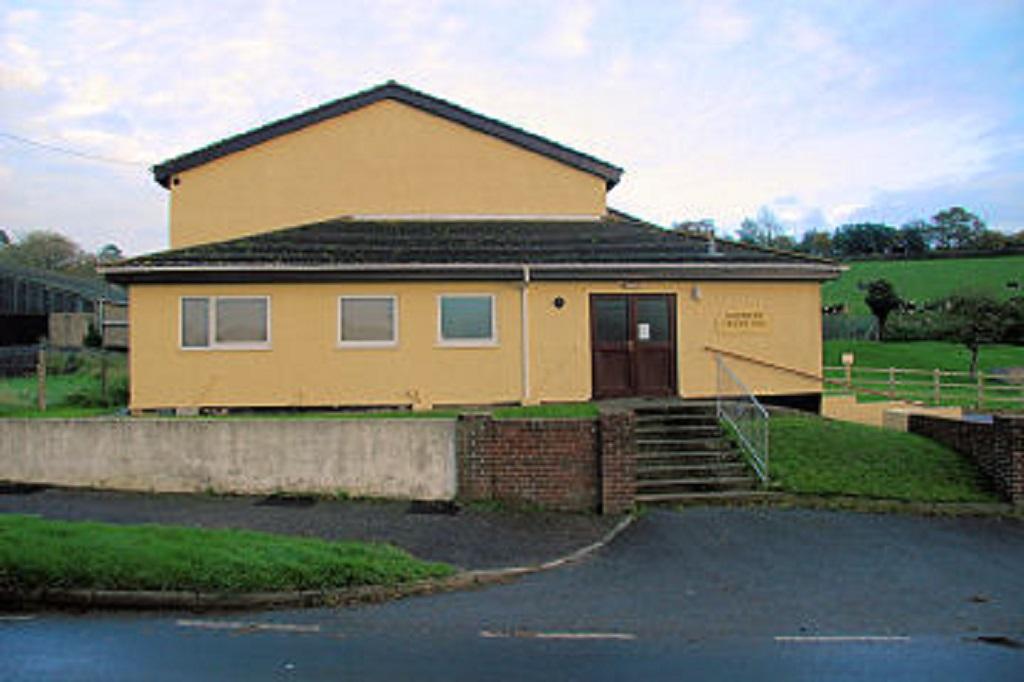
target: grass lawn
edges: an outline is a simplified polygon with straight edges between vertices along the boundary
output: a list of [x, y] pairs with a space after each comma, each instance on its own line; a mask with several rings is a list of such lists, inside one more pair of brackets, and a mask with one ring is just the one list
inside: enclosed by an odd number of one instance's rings
[[918, 502], [999, 502], [999, 497], [984, 488], [973, 465], [958, 454], [922, 436], [809, 416], [773, 416], [771, 420], [771, 474], [774, 482], [782, 491], [806, 494], [857, 496]]
[[533, 406], [516, 406], [496, 408], [491, 411], [495, 419], [575, 419], [596, 418], [600, 412], [594, 403], [555, 403]]
[[432, 419], [454, 419], [464, 412], [489, 412], [497, 419], [552, 419], [593, 418], [598, 416], [598, 407], [592, 403], [561, 403], [530, 406], [484, 407], [459, 409], [455, 408], [442, 408], [426, 411], [394, 410], [298, 411], [259, 411], [230, 413], [218, 418], [235, 419]]
[[[887, 368], [891, 367], [932, 370], [937, 368], [949, 371], [969, 371], [970, 354], [963, 345], [939, 341], [892, 342], [840, 340], [825, 340], [824, 345], [824, 366], [841, 366], [841, 353], [852, 351], [855, 355], [855, 367]], [[1024, 366], [1024, 347], [1008, 345], [988, 345], [983, 347], [979, 355], [980, 368], [984, 371], [1003, 367]]]
[[97, 417], [107, 417], [116, 416], [116, 411], [110, 408], [67, 406], [61, 406], [50, 408], [43, 412], [35, 408], [5, 405], [0, 404], [0, 418], [29, 419], [73, 419]]
[[418, 411], [393, 409], [391, 410], [366, 410], [323, 411], [315, 410], [277, 411], [244, 411], [232, 412], [222, 415], [210, 415], [210, 418], [247, 420], [262, 419], [299, 420], [332, 419], [350, 420], [355, 419], [454, 419], [460, 413], [456, 410], [440, 410]]
[[851, 313], [863, 315], [871, 314], [864, 302], [866, 292], [858, 288], [858, 282], [867, 282], [881, 278], [888, 279], [902, 298], [918, 301], [934, 300], [950, 295], [962, 287], [989, 292], [1005, 300], [1021, 291], [1007, 288], [1007, 281], [1017, 281], [1024, 287], [1024, 255], [985, 258], [942, 259], [911, 261], [857, 261], [844, 264], [851, 268], [836, 280], [825, 283], [822, 290], [823, 305], [846, 303]]
[[[66, 417], [88, 417], [114, 413], [125, 404], [127, 396], [127, 374], [126, 359], [123, 354], [107, 353], [107, 395], [101, 391], [100, 365], [101, 360], [95, 353], [83, 351], [77, 354], [65, 353], [55, 353], [49, 358], [46, 380], [46, 395], [47, 409], [44, 413], [37, 410], [38, 381], [35, 375], [28, 376], [0, 378], [0, 417]], [[73, 367], [75, 371], [61, 371]]]
[[241, 592], [340, 588], [363, 585], [389, 585], [453, 574], [454, 569], [444, 564], [423, 562], [392, 546], [354, 542], [335, 542], [243, 531], [198, 529], [150, 525], [126, 526], [97, 523], [55, 521], [17, 515], [0, 515], [0, 588], [23, 590], [39, 588], [134, 590], [183, 590]]

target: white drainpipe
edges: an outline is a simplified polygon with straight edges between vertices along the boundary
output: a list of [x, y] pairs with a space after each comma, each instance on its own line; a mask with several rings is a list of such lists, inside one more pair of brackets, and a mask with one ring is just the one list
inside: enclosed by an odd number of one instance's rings
[[522, 370], [522, 403], [529, 402], [531, 396], [530, 383], [530, 346], [528, 300], [528, 290], [530, 282], [530, 267], [523, 263], [522, 268], [521, 309], [521, 342], [522, 350], [521, 354]]

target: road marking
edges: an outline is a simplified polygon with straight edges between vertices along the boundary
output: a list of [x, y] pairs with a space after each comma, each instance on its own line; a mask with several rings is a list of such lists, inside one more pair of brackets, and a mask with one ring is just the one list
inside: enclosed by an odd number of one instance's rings
[[612, 640], [627, 641], [634, 640], [638, 637], [634, 633], [611, 632], [540, 632], [524, 630], [498, 631], [483, 630], [479, 632], [481, 638], [513, 638], [536, 639], [567, 640]]
[[865, 635], [840, 635], [836, 636], [777, 636], [773, 639], [778, 642], [797, 643], [833, 643], [856, 642], [909, 642], [911, 638], [907, 636], [887, 636]]
[[13, 622], [28, 621], [33, 620], [37, 617], [33, 615], [5, 615], [0, 617], [0, 621], [9, 621]]
[[180, 619], [175, 623], [180, 627], [187, 627], [216, 630], [289, 632], [302, 633], [313, 633], [320, 632], [320, 625], [316, 624], [307, 625], [299, 624], [269, 623], [263, 623], [232, 621], [221, 621], [199, 620]]

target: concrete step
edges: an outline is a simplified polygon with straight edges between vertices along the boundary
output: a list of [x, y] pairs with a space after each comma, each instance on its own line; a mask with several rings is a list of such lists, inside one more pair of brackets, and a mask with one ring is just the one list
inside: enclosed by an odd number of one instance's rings
[[716, 413], [713, 411], [706, 411], [672, 412], [667, 411], [655, 412], [634, 412], [635, 419], [639, 422], [658, 421], [669, 421], [682, 423], [706, 420], [717, 420]]
[[728, 442], [723, 436], [715, 437], [706, 437], [702, 436], [688, 437], [662, 438], [636, 438], [636, 444], [638, 452], [647, 452], [669, 450], [685, 451], [696, 450], [721, 450], [728, 446]]
[[709, 406], [688, 406], [684, 405], [656, 407], [646, 407], [634, 409], [634, 413], [638, 419], [647, 418], [682, 417], [709, 417], [714, 418], [717, 410], [713, 404]]
[[681, 423], [692, 422], [699, 422], [707, 420], [718, 420], [715, 411], [698, 411], [676, 412], [661, 411], [663, 412], [634, 412], [635, 419], [639, 422], [662, 421], [668, 421]]
[[[654, 491], [651, 489], [672, 488], [683, 488], [699, 490], [709, 488], [748, 489], [757, 485], [760, 481], [752, 476], [700, 476], [698, 477], [663, 479], [647, 479], [635, 481], [637, 490]], [[686, 492], [682, 490], [678, 492]]]
[[718, 424], [694, 425], [655, 424], [651, 423], [636, 427], [634, 433], [637, 438], [671, 438], [704, 437], [721, 437], [724, 432]]
[[734, 502], [756, 501], [770, 499], [775, 493], [759, 490], [744, 490], [740, 491], [715, 491], [684, 493], [652, 493], [638, 494], [635, 499], [638, 503], [651, 504], [726, 504]]
[[697, 463], [702, 460], [709, 459], [719, 461], [743, 461], [739, 452], [730, 447], [724, 448], [680, 449], [669, 449], [645, 451], [638, 451], [637, 456], [638, 463], [661, 461], [677, 461], [681, 463]]
[[708, 476], [721, 476], [738, 475], [747, 473], [751, 470], [745, 462], [727, 460], [710, 463], [695, 463], [645, 464], [637, 468], [637, 478], [645, 480], [660, 480], [660, 478]]

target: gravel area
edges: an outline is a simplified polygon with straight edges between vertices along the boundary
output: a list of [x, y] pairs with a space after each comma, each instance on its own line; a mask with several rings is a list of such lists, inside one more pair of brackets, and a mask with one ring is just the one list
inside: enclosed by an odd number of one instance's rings
[[330, 539], [387, 542], [403, 548], [419, 558], [446, 562], [465, 569], [488, 569], [534, 564], [554, 559], [598, 540], [614, 526], [619, 518], [595, 515], [495, 509], [471, 505], [454, 510], [446, 505], [411, 503], [407, 501], [340, 501], [312, 498], [279, 498], [263, 496], [226, 496], [199, 494], [150, 494], [66, 489], [35, 486], [0, 485], [0, 513], [36, 514], [45, 518], [132, 524], [149, 523], [209, 528], [235, 528]]

